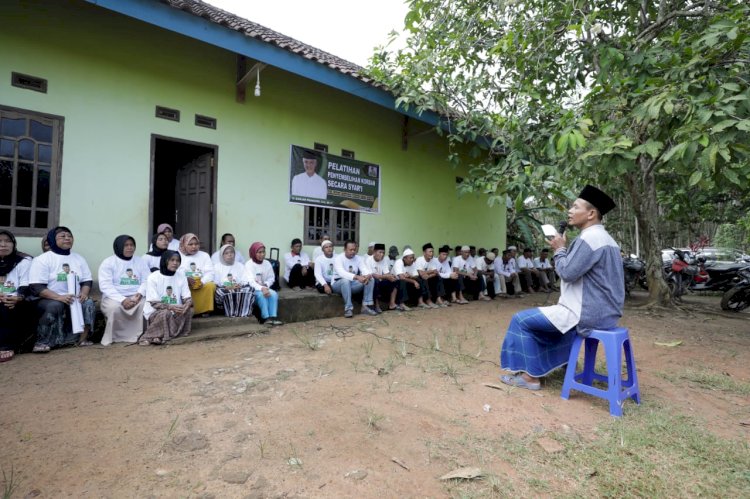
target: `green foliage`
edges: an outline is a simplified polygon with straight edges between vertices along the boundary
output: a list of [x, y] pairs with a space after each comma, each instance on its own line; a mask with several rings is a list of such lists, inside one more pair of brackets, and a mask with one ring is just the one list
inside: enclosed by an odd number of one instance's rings
[[723, 224], [718, 227], [713, 242], [714, 246], [742, 250], [745, 248], [747, 239], [747, 232], [745, 228], [739, 224], [735, 224], [727, 223], [728, 224]]
[[450, 160], [459, 162], [455, 145], [469, 143], [490, 144], [470, 158], [470, 176], [460, 185], [460, 191], [488, 193], [491, 204], [509, 196], [514, 204], [529, 198], [565, 203], [582, 184], [595, 182], [614, 194], [628, 193], [643, 233], [644, 243], [656, 263], [661, 244], [656, 226], [660, 217], [685, 220], [701, 215], [695, 193], [707, 201], [713, 196], [745, 199], [750, 178], [750, 88], [747, 69], [750, 59], [750, 7], [740, 0], [720, 2], [660, 1], [625, 2], [520, 0], [410, 0], [410, 12], [406, 19], [407, 47], [392, 53], [382, 48], [372, 59], [371, 75], [399, 95], [397, 105], [420, 112], [430, 108], [446, 117], [440, 128], [451, 145]]

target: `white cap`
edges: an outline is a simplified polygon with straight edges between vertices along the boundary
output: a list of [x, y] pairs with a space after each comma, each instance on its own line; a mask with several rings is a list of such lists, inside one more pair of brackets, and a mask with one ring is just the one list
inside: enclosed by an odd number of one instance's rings
[[405, 249], [403, 253], [402, 258], [406, 256], [412, 255], [413, 257], [414, 253], [411, 249]]
[[494, 253], [490, 251], [486, 253], [486, 258], [491, 261], [494, 261], [496, 257], [495, 253]]
[[371, 248], [375, 246], [376, 242], [371, 242], [368, 244], [368, 248]]
[[512, 245], [510, 247], [509, 245], [507, 249], [513, 251], [517, 250], [517, 247]]
[[333, 245], [332, 241], [329, 240], [325, 240], [321, 242], [321, 248], [323, 248], [329, 245], [333, 246]]
[[465, 245], [461, 247], [461, 251], [470, 251], [470, 247], [467, 245]]

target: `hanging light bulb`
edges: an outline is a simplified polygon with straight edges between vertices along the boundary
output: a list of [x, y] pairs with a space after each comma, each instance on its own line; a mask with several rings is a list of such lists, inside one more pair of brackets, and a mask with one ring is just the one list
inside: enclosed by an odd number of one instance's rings
[[260, 74], [260, 70], [258, 67], [257, 71], [256, 84], [254, 91], [254, 96], [256, 97], [260, 97], [261, 93], [260, 79], [259, 72]]

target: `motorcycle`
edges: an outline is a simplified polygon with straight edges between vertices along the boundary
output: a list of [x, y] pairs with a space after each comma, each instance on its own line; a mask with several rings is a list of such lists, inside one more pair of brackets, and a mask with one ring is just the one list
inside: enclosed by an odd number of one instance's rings
[[645, 271], [645, 262], [636, 256], [631, 254], [629, 257], [623, 259], [624, 280], [625, 290], [627, 296], [638, 285], [647, 290], [648, 288]]
[[697, 265], [693, 265], [688, 261], [684, 252], [676, 248], [672, 248], [675, 256], [672, 261], [665, 266], [665, 279], [669, 288], [673, 300], [681, 300], [681, 296], [689, 289], [690, 285], [694, 282], [694, 278], [700, 274], [700, 269]]
[[726, 292], [734, 287], [740, 280], [740, 271], [750, 271], [750, 265], [746, 262], [722, 263], [706, 262], [704, 258], [689, 259], [685, 253], [678, 249], [673, 249], [675, 253], [675, 258], [665, 266], [665, 278], [673, 298], [679, 300], [686, 292], [705, 291], [717, 291]]
[[723, 294], [721, 301], [721, 309], [730, 311], [739, 312], [750, 306], [750, 265], [738, 271], [738, 281], [727, 291]]

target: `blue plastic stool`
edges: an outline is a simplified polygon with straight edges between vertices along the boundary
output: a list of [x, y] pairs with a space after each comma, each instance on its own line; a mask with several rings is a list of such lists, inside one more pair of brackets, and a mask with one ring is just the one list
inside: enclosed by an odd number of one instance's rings
[[[588, 338], [577, 334], [572, 345], [561, 395], [562, 399], [569, 399], [570, 391], [574, 389], [609, 401], [611, 416], [622, 417], [622, 405], [626, 399], [632, 398], [636, 403], [640, 405], [640, 393], [635, 364], [630, 342], [628, 329], [619, 327], [608, 330], [591, 330]], [[597, 349], [600, 342], [604, 345], [606, 357], [607, 375], [598, 374], [595, 370], [595, 365]], [[577, 362], [581, 346], [585, 342], [584, 365], [582, 372], [576, 373]], [[627, 372], [627, 379], [621, 379], [622, 356], [624, 350]], [[607, 389], [602, 389], [592, 386], [594, 381], [602, 381], [607, 382]]]

